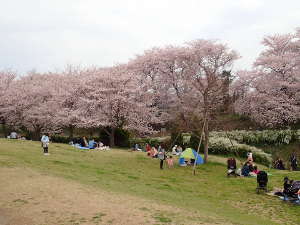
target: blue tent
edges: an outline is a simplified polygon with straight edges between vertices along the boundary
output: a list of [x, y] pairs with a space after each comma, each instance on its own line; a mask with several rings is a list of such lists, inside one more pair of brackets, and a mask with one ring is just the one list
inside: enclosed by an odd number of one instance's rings
[[179, 163], [181, 165], [185, 163], [185, 159], [195, 159], [195, 161], [197, 157], [196, 165], [203, 164], [204, 162], [202, 157], [198, 154], [197, 153], [194, 149], [188, 148], [184, 151], [183, 151], [181, 155], [180, 154]]

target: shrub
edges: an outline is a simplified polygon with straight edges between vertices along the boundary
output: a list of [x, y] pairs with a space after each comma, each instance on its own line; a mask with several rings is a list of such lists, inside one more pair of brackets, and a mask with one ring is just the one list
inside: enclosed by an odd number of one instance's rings
[[[197, 150], [199, 143], [199, 137], [193, 134], [192, 134], [190, 138], [190, 140], [187, 146], [196, 150]], [[204, 147], [203, 140], [200, 147], [200, 152], [204, 152]]]
[[115, 133], [115, 145], [119, 147], [130, 147], [130, 140], [129, 142], [130, 137], [130, 133], [128, 131], [120, 129], [117, 129]]
[[211, 132], [210, 135], [212, 137], [223, 137], [227, 138], [228, 137], [231, 139], [235, 140], [240, 143], [242, 143], [259, 146], [262, 145], [273, 145], [288, 144], [295, 141], [300, 141], [300, 131], [298, 130], [293, 130], [288, 129], [284, 130], [274, 130], [252, 131], [238, 130], [226, 132], [223, 131], [219, 132]]
[[211, 137], [209, 141], [209, 152], [213, 154], [230, 155], [235, 155], [239, 157], [246, 158], [247, 156], [247, 152], [252, 151], [254, 160], [255, 162], [263, 164], [267, 166], [269, 166], [270, 165], [272, 160], [271, 155], [264, 152], [260, 149], [246, 144], [241, 144], [234, 140], [230, 142], [229, 138], [221, 137]]
[[69, 137], [67, 136], [54, 135], [50, 137], [50, 138], [52, 142], [61, 143], [65, 143], [67, 144], [71, 141]]

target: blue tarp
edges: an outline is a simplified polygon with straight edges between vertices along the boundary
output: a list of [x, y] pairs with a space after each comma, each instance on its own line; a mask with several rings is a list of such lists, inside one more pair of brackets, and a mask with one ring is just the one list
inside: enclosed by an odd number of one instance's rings
[[79, 144], [76, 144], [74, 145], [73, 146], [80, 149], [85, 149], [86, 150], [91, 149], [87, 147], [83, 147]]
[[94, 140], [90, 140], [88, 144], [88, 148], [90, 149], [94, 149], [95, 140], [94, 142]]

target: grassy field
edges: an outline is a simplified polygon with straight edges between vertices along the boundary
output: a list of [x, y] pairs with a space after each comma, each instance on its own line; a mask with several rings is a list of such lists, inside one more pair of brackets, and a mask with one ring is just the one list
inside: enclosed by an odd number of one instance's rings
[[[47, 175], [55, 176], [74, 181], [100, 189], [120, 194], [129, 195], [151, 200], [193, 212], [200, 212], [207, 217], [190, 218], [190, 219], [209, 224], [222, 224], [226, 223], [237, 224], [300, 224], [300, 207], [280, 201], [278, 198], [262, 194], [255, 194], [256, 178], [229, 178], [225, 177], [226, 168], [224, 164], [224, 160], [218, 157], [211, 157], [212, 162], [198, 167], [196, 176], [192, 176], [192, 168], [188, 167], [184, 168], [176, 166], [172, 169], [159, 170], [159, 160], [148, 158], [144, 153], [113, 149], [109, 151], [82, 151], [67, 145], [54, 143], [50, 145], [50, 156], [43, 156], [39, 142], [12, 140], [0, 139], [0, 168], [29, 168]], [[269, 170], [268, 172], [272, 174], [269, 178], [269, 188], [282, 187], [282, 180], [285, 175], [300, 181], [300, 172], [296, 172]], [[166, 224], [172, 221], [167, 215], [160, 215], [160, 224]]]

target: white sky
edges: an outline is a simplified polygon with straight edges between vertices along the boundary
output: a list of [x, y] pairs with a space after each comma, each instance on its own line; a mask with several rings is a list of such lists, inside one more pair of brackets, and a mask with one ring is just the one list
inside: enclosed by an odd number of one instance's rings
[[12, 69], [22, 74], [33, 69], [42, 72], [63, 68], [68, 64], [87, 66], [93, 65], [102, 66], [110, 66], [118, 62], [122, 63], [149, 48], [169, 44], [182, 44], [187, 41], [203, 38], [208, 39], [216, 39], [228, 44], [232, 48], [238, 51], [242, 58], [236, 62], [235, 69], [251, 68], [252, 63], [262, 49], [260, 42], [265, 35], [294, 32], [295, 28], [300, 26], [300, 0], [184, 0], [112, 0], [108, 1], [100, 0], [0, 0], [0, 69]]

